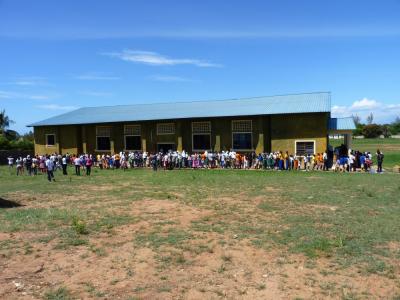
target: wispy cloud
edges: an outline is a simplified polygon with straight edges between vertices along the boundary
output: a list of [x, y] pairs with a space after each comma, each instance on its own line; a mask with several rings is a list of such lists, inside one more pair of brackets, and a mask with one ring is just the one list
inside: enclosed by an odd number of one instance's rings
[[74, 106], [65, 106], [57, 104], [43, 104], [45, 105], [41, 105], [35, 106], [38, 108], [48, 110], [56, 110], [60, 111], [61, 110], [65, 111], [70, 110], [74, 110], [80, 107]]
[[57, 97], [56, 95], [36, 94], [30, 94], [15, 92], [6, 91], [0, 90], [0, 99], [4, 99], [29, 100], [39, 100], [43, 101], [44, 100], [48, 100]]
[[155, 52], [148, 51], [132, 50], [126, 49], [120, 52], [102, 53], [102, 54], [118, 58], [125, 61], [155, 66], [162, 66], [185, 65], [193, 65], [199, 67], [222, 67], [222, 65], [214, 63], [204, 60], [189, 58], [173, 58], [165, 56]]
[[75, 75], [75, 79], [82, 80], [118, 80], [122, 78], [108, 74], [96, 72], [90, 72], [88, 73], [83, 74], [76, 76]]
[[3, 84], [8, 85], [27, 86], [25, 87], [37, 86], [50, 85], [47, 83], [47, 79], [44, 77], [34, 76], [30, 76], [28, 77], [18, 77], [10, 80], [10, 81], [3, 83]]
[[358, 115], [364, 122], [367, 117], [371, 112], [374, 116], [374, 120], [381, 123], [393, 121], [396, 117], [400, 116], [400, 104], [386, 104], [379, 101], [373, 99], [363, 98], [363, 99], [355, 101], [349, 106], [340, 106], [336, 105], [332, 107], [332, 115], [339, 117], [345, 116]]
[[113, 96], [113, 94], [108, 92], [91, 91], [82, 91], [78, 93], [85, 96], [98, 97], [108, 97]]
[[154, 75], [149, 77], [150, 80], [165, 82], [194, 82], [195, 80], [178, 76], [159, 75]]

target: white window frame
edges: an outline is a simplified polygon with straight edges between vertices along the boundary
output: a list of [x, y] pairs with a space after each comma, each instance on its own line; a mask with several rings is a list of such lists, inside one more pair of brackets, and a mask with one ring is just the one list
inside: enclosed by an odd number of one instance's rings
[[[56, 134], [54, 133], [47, 133], [49, 134], [45, 134], [46, 143], [46, 147], [49, 148], [55, 147], [57, 142], [56, 141]], [[49, 145], [48, 142], [48, 136], [49, 136], [52, 135], [54, 136], [54, 145]]]
[[[142, 149], [141, 129], [141, 125], [133, 124], [128, 124], [128, 125], [124, 125], [124, 150], [127, 151], [141, 151]], [[141, 141], [140, 149], [127, 149], [126, 142], [126, 137], [130, 137], [132, 136], [139, 136]], [[125, 134], [127, 126], [139, 126], [139, 130], [140, 134]]]
[[[192, 122], [192, 151], [211, 151], [212, 146], [211, 143], [212, 142], [211, 137], [211, 132], [212, 130], [211, 125], [211, 121], [199, 121], [195, 122]], [[194, 149], [194, 136], [196, 135], [209, 135], [210, 145], [210, 149]], [[209, 125], [210, 131], [208, 132], [202, 132], [194, 133], [193, 130], [193, 125], [200, 123], [208, 123]]]
[[313, 142], [314, 145], [313, 150], [314, 153], [312, 154], [315, 155], [316, 153], [316, 140], [310, 139], [298, 139], [300, 140], [295, 140], [294, 145], [295, 153], [293, 154], [297, 155], [297, 143], [300, 142]]
[[[254, 151], [253, 144], [253, 131], [252, 120], [246, 119], [240, 119], [238, 120], [232, 120], [231, 123], [231, 140], [232, 150], [235, 151]], [[233, 139], [234, 134], [250, 134], [251, 136], [251, 142], [252, 148], [250, 149], [237, 149], [233, 148], [234, 144]], [[250, 121], [251, 125], [251, 132], [246, 131], [235, 131], [233, 130], [233, 126], [234, 122], [238, 122], [239, 121]]]
[[[111, 133], [112, 127], [110, 126], [96, 126], [96, 150], [94, 151], [99, 152], [110, 152], [111, 150]], [[98, 147], [98, 142], [97, 138], [100, 137], [108, 137], [110, 140], [110, 149], [106, 150], [99, 150]], [[108, 136], [104, 135], [97, 135], [97, 128], [110, 128], [110, 134]]]
[[[157, 135], [171, 135], [175, 134], [176, 131], [175, 124], [174, 122], [169, 122], [171, 123], [157, 123], [156, 127]], [[173, 132], [169, 133], [160, 133], [159, 130], [159, 125], [173, 125]]]

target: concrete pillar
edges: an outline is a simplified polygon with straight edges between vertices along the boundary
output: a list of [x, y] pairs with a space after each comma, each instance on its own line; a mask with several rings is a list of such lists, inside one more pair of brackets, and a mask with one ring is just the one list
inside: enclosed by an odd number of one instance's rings
[[258, 142], [255, 150], [256, 152], [256, 154], [263, 153], [264, 151], [264, 135], [263, 133], [259, 133], [258, 136]]
[[216, 135], [215, 138], [215, 144], [214, 151], [218, 152], [221, 151], [221, 146], [220, 135]]
[[344, 134], [344, 142], [345, 144], [348, 149], [351, 149], [352, 145], [352, 133], [346, 133], [348, 134]]
[[112, 138], [110, 138], [110, 151], [111, 155], [114, 155], [115, 153], [114, 139]]
[[146, 139], [144, 138], [142, 138], [142, 150], [143, 152], [147, 151], [147, 146]]
[[182, 136], [178, 136], [177, 151], [180, 151], [180, 153], [183, 149], [182, 140]]
[[[86, 130], [85, 125], [82, 125], [81, 128], [82, 144], [82, 151], [83, 153], [87, 153], [87, 147], [86, 134]], [[78, 156], [78, 153], [77, 154]]]
[[177, 121], [176, 124], [176, 128], [177, 144], [177, 151], [181, 151], [183, 150], [182, 135], [182, 123], [181, 121]]

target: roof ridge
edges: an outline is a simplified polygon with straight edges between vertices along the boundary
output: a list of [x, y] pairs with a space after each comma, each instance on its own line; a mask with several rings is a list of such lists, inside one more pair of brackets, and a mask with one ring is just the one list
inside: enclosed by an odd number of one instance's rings
[[290, 96], [309, 95], [314, 94], [327, 94], [330, 96], [331, 92], [327, 91], [323, 92], [322, 91], [320, 92], [312, 92], [298, 93], [284, 94], [280, 94], [265, 96], [244, 97], [236, 98], [219, 99], [211, 100], [198, 100], [186, 101], [164, 102], [155, 102], [147, 103], [125, 104], [108, 105], [100, 106], [87, 106], [79, 108], [80, 109], [107, 107], [127, 106], [140, 105], [148, 105], [171, 104], [175, 104], [194, 103], [203, 102], [201, 103], [208, 102], [214, 102], [235, 101], [239, 101], [256, 99], [265, 98], [279, 97]]

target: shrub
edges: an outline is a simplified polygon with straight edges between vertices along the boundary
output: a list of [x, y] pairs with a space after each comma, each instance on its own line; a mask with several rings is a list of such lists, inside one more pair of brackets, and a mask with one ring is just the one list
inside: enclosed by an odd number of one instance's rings
[[72, 224], [73, 229], [79, 234], [86, 234], [88, 233], [85, 222], [77, 218], [74, 218]]
[[363, 134], [365, 138], [376, 138], [380, 136], [383, 133], [382, 128], [380, 125], [374, 124], [368, 124], [363, 128], [362, 133]]

